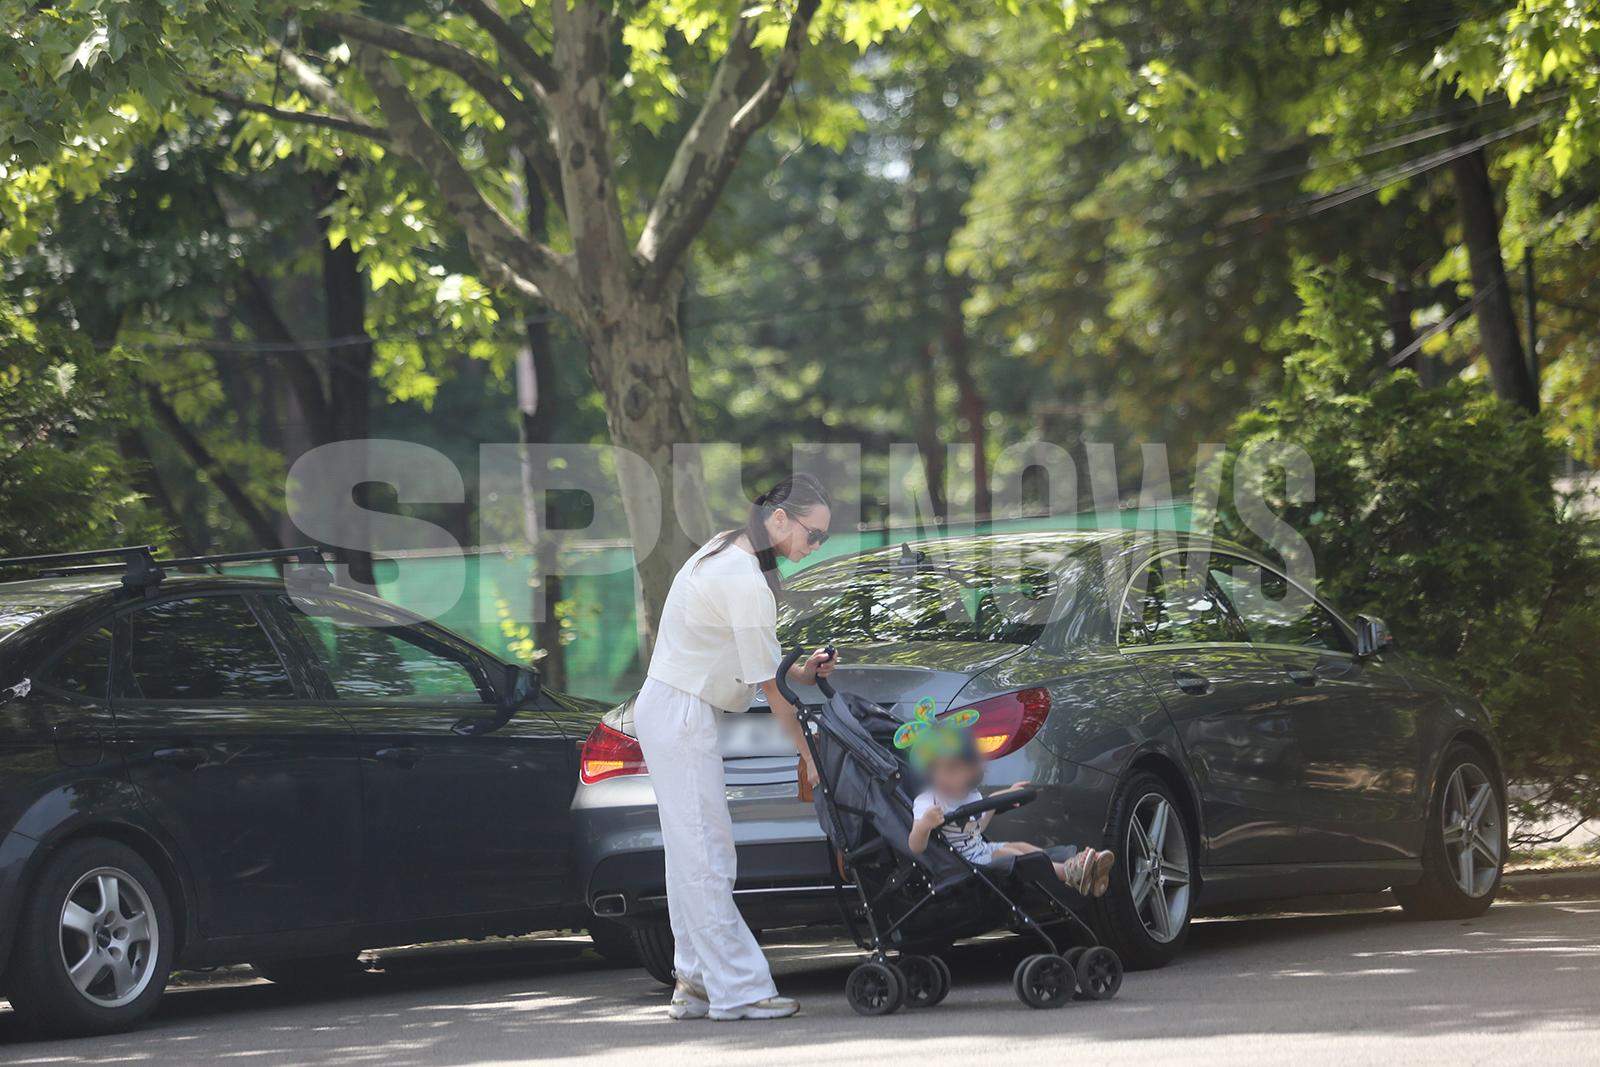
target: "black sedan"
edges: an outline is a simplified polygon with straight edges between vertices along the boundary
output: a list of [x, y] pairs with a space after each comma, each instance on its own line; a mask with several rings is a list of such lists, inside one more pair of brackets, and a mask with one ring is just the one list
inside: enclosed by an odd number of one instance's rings
[[598, 717], [593, 706], [542, 688], [537, 677], [383, 601], [337, 589], [322, 578], [291, 598], [283, 581], [175, 573], [136, 549], [102, 565], [58, 561], [50, 574], [0, 584], [0, 989], [25, 1019], [57, 1031], [92, 1032], [126, 1027], [152, 1010], [173, 967], [249, 961], [274, 982], [323, 982], [351, 969], [361, 948], [586, 924], [572, 882], [570, 801], [577, 775], [577, 745]]

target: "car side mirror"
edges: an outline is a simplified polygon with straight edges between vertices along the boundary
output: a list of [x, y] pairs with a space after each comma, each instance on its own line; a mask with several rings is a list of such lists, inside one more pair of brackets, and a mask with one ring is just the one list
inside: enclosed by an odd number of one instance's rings
[[1361, 614], [1356, 617], [1356, 653], [1358, 658], [1369, 658], [1380, 654], [1392, 648], [1395, 643], [1394, 637], [1382, 619], [1371, 615]]
[[480, 715], [466, 717], [453, 725], [454, 732], [466, 736], [491, 733], [506, 725], [515, 715], [518, 709], [533, 701], [540, 691], [540, 675], [530, 668], [506, 664], [501, 675], [495, 681], [495, 714], [491, 719]]
[[501, 684], [498, 688], [499, 705], [507, 717], [518, 708], [525, 706], [537, 698], [541, 688], [540, 674], [534, 669], [524, 666], [508, 664], [505, 668], [505, 674]]

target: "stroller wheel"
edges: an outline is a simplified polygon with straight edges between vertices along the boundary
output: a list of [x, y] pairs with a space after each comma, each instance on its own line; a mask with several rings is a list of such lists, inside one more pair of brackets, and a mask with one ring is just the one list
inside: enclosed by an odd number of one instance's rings
[[909, 1008], [926, 1008], [935, 1006], [945, 998], [950, 988], [950, 978], [948, 970], [936, 957], [911, 955], [901, 957], [895, 962], [905, 987], [905, 1006]]
[[1040, 1009], [1060, 1007], [1072, 998], [1075, 984], [1073, 972], [1064, 957], [1053, 954], [1040, 954], [1026, 958], [1020, 963], [1014, 976], [1014, 985], [1021, 1000], [1030, 1007]]
[[950, 969], [941, 956], [932, 955], [928, 957], [940, 972], [944, 991], [940, 997], [941, 1002], [952, 987], [952, 977]]
[[1076, 965], [1077, 977], [1080, 996], [1086, 999], [1102, 1000], [1114, 997], [1120, 989], [1124, 972], [1121, 960], [1115, 951], [1105, 946], [1095, 946], [1086, 950]]
[[877, 1016], [890, 1014], [901, 1006], [905, 998], [905, 983], [896, 969], [876, 961], [870, 961], [855, 967], [847, 980], [846, 995], [852, 1009], [862, 1016]]

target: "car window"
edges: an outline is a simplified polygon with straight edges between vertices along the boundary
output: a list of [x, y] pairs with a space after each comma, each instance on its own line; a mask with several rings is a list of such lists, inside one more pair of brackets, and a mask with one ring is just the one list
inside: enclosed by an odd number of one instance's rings
[[1335, 616], [1280, 573], [1247, 560], [1231, 556], [1214, 556], [1210, 563], [1212, 579], [1225, 594], [1244, 625], [1251, 643], [1286, 645], [1342, 652], [1352, 651], [1348, 637]]
[[124, 641], [124, 657], [117, 673], [118, 696], [136, 699], [190, 701], [290, 699], [296, 695], [283, 664], [247, 602], [237, 596], [214, 596], [164, 602], [130, 612], [119, 619]]
[[109, 622], [91, 631], [80, 638], [60, 656], [50, 668], [45, 683], [59, 690], [103, 700], [108, 690], [112, 643], [112, 631]]
[[949, 641], [1030, 644], [1039, 638], [1057, 601], [1060, 555], [1021, 544], [979, 551], [957, 545], [935, 550], [938, 554], [907, 566], [822, 565], [789, 581], [777, 623], [781, 644], [864, 643], [895, 641]]
[[434, 703], [482, 703], [492, 700], [481, 666], [470, 656], [427, 633], [340, 601], [279, 598], [318, 660], [340, 700], [396, 701]]
[[1125, 601], [1119, 638], [1122, 644], [1148, 644], [1241, 643], [1247, 640], [1245, 630], [1229, 608], [1227, 601], [1206, 570], [1187, 566], [1187, 553], [1172, 553], [1154, 559], [1131, 587]]

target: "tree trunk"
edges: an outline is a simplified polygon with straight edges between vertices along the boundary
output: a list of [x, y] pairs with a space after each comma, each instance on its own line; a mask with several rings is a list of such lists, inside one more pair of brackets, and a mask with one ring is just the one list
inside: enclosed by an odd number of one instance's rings
[[960, 283], [946, 272], [943, 277], [942, 343], [958, 393], [958, 414], [966, 426], [968, 440], [974, 452], [974, 515], [980, 518], [990, 518], [993, 506], [986, 456], [987, 443], [986, 432], [987, 405], [972, 373], [971, 358], [962, 306], [966, 290], [964, 280]]
[[[1392, 359], [1412, 346], [1417, 338], [1413, 320], [1414, 310], [1414, 295], [1408, 278], [1397, 276], [1389, 292], [1388, 313], [1392, 343], [1388, 358]], [[1410, 369], [1421, 375], [1423, 371], [1424, 357], [1418, 348], [1395, 367]]]
[[641, 534], [659, 523], [660, 533], [652, 552], [639, 552], [636, 561], [640, 602], [639, 631], [645, 655], [653, 647], [657, 623], [673, 578], [697, 547], [687, 531], [708, 530], [703, 473], [697, 464], [685, 463], [674, 481], [673, 446], [698, 444], [686, 352], [677, 321], [678, 292], [676, 287], [651, 299], [629, 292], [601, 305], [601, 311], [583, 325], [592, 377], [602, 393], [612, 444], [642, 457], [654, 482], [628, 465], [619, 466], [618, 477], [625, 512], [638, 549]]
[[913, 417], [918, 449], [922, 457], [930, 503], [936, 519], [942, 523], [948, 520], [948, 501], [946, 495], [947, 471], [947, 458], [945, 446], [940, 437], [937, 402], [937, 374], [934, 343], [930, 341], [916, 346], [918, 360], [916, 409]]
[[[356, 252], [347, 239], [334, 246], [327, 241], [326, 215], [318, 215], [323, 234], [322, 249], [323, 278], [326, 324], [329, 338], [343, 342], [329, 350], [329, 415], [335, 440], [369, 441], [370, 437], [370, 389], [374, 350], [367, 336], [365, 316], [367, 284]], [[374, 585], [371, 536], [365, 517], [358, 517], [353, 528], [345, 532], [348, 546], [344, 554], [351, 583], [369, 586]], [[353, 500], [363, 512], [371, 508], [371, 483], [361, 480], [354, 489]], [[335, 195], [329, 178], [319, 197], [326, 204]]]
[[[523, 321], [524, 341], [515, 358], [519, 442], [524, 448], [521, 466], [525, 536], [532, 552], [535, 582], [530, 584], [529, 594], [535, 646], [545, 653], [539, 665], [543, 683], [560, 690], [566, 686], [566, 675], [560, 625], [554, 609], [561, 596], [561, 576], [554, 572], [559, 542], [537, 505], [539, 498], [534, 469], [527, 451], [529, 445], [554, 442], [554, 420], [549, 398], [553, 388], [555, 365], [551, 350], [551, 332], [547, 308], [538, 307]], [[528, 234], [541, 242], [547, 237], [548, 196], [533, 166], [524, 160], [523, 175], [524, 213]]]
[[1454, 159], [1451, 166], [1476, 299], [1476, 313], [1481, 343], [1497, 395], [1533, 414], [1539, 410], [1539, 396], [1523, 351], [1500, 246], [1500, 225], [1485, 155], [1481, 149]]

